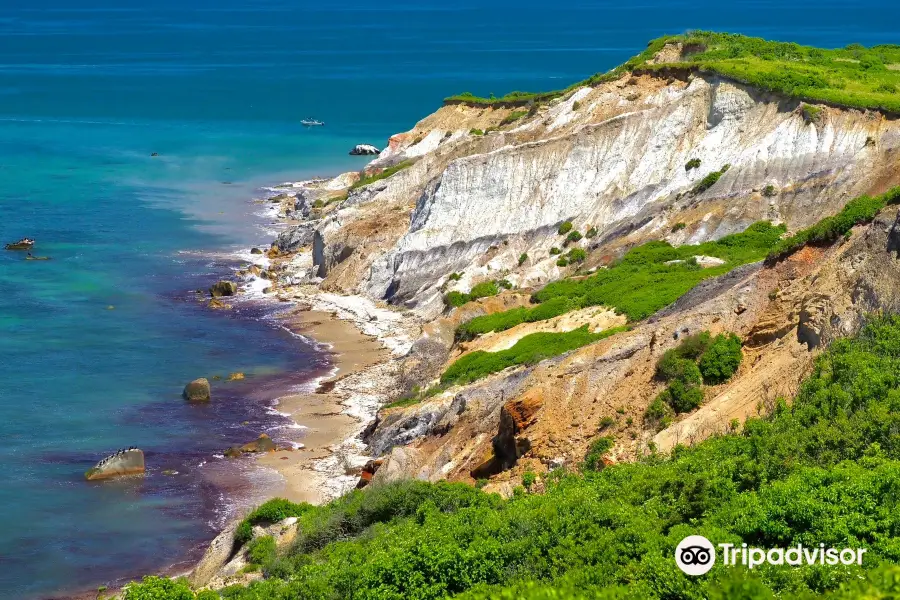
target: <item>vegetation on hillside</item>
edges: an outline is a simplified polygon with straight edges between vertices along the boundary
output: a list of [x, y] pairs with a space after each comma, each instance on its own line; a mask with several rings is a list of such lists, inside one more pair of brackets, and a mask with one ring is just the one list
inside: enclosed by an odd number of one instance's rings
[[[900, 114], [900, 45], [880, 45], [869, 48], [855, 43], [841, 49], [822, 49], [791, 43], [771, 41], [737, 34], [695, 31], [682, 35], [666, 36], [653, 40], [643, 52], [607, 73], [597, 74], [562, 90], [539, 93], [513, 92], [501, 97], [480, 98], [468, 93], [446, 98], [445, 103], [461, 103], [480, 106], [517, 106], [547, 102], [583, 86], [591, 86], [616, 79], [626, 72], [660, 72], [695, 71], [719, 74], [763, 90], [776, 92], [792, 98], [864, 109], [877, 109]], [[648, 62], [668, 43], [681, 43], [685, 50], [678, 62], [655, 64]]]
[[570, 332], [539, 332], [525, 336], [509, 349], [496, 352], [475, 351], [458, 358], [441, 376], [440, 381], [442, 385], [464, 384], [516, 365], [530, 365], [605, 338], [626, 329], [625, 327], [611, 328], [598, 333], [590, 333], [588, 326], [583, 326]]
[[825, 218], [810, 227], [799, 231], [793, 235], [782, 240], [772, 249], [767, 258], [768, 262], [773, 263], [786, 257], [807, 244], [830, 244], [849, 232], [856, 225], [870, 222], [886, 206], [900, 203], [900, 185], [879, 196], [860, 196], [849, 201], [837, 215]]
[[[327, 505], [311, 508], [300, 516], [297, 542], [283, 554], [263, 556], [266, 580], [225, 589], [221, 597], [231, 600], [310, 599], [432, 600], [442, 598], [531, 600], [620, 598], [649, 599], [891, 598], [900, 590], [900, 435], [900, 318], [878, 316], [854, 339], [838, 340], [821, 356], [791, 406], [779, 402], [770, 417], [749, 419], [740, 431], [711, 438], [690, 448], [679, 447], [668, 457], [652, 454], [641, 462], [604, 467], [600, 457], [610, 446], [600, 438], [583, 474], [556, 472], [543, 476], [546, 493], [534, 494], [520, 490], [509, 501], [461, 484], [406, 482], [356, 491]], [[719, 559], [708, 574], [691, 578], [677, 569], [674, 548], [686, 535], [703, 535], [716, 544], [726, 542], [769, 548], [797, 546], [867, 548], [862, 566], [792, 566], [726, 567]], [[148, 583], [131, 586], [125, 600], [195, 600], [192, 592], [145, 594]]]
[[[503, 331], [521, 323], [545, 320], [584, 307], [605, 305], [635, 321], [645, 318], [673, 302], [705, 279], [723, 274], [738, 266], [763, 259], [776, 244], [786, 229], [782, 226], [774, 226], [767, 222], [757, 222], [742, 233], [725, 236], [718, 241], [674, 247], [663, 241], [650, 242], [632, 249], [614, 264], [587, 278], [563, 280], [549, 284], [532, 297], [539, 304], [532, 308], [520, 308], [478, 317], [460, 325], [457, 330], [457, 339], [466, 340], [491, 331]], [[691, 258], [697, 255], [713, 256], [726, 260], [723, 265], [702, 269]]]
[[370, 173], [362, 172], [360, 178], [349, 189], [354, 190], [391, 176], [400, 171], [413, 165], [415, 160], [405, 160], [393, 166]]

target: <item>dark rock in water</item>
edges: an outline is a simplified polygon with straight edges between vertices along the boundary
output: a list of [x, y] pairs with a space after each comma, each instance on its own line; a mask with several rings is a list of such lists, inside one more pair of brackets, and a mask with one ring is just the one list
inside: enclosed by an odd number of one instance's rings
[[144, 453], [139, 449], [135, 448], [130, 448], [125, 450], [121, 450], [105, 458], [99, 462], [91, 469], [85, 473], [85, 478], [89, 481], [107, 479], [120, 476], [145, 473]]
[[240, 451], [247, 453], [254, 453], [267, 452], [276, 450], [276, 446], [274, 442], [267, 434], [263, 433], [259, 437], [258, 439], [240, 447]]
[[273, 244], [279, 251], [288, 253], [296, 251], [313, 243], [314, 232], [314, 228], [312, 224], [302, 224], [290, 228], [280, 233], [277, 237]]
[[205, 378], [200, 378], [192, 381], [186, 385], [183, 391], [183, 395], [184, 399], [193, 402], [208, 402], [211, 398], [209, 381]]
[[250, 253], [253, 254], [262, 254], [263, 252], [260, 248], [252, 247]]
[[374, 146], [366, 144], [359, 144], [352, 149], [349, 154], [352, 155], [376, 155], [380, 153], [380, 150]]
[[268, 435], [263, 433], [254, 441], [239, 447], [231, 447], [224, 451], [224, 456], [231, 458], [238, 458], [247, 453], [261, 453], [275, 451], [277, 448], [274, 442]]
[[152, 152], [150, 156], [152, 157], [156, 157], [160, 155], [156, 152]]
[[235, 283], [227, 280], [223, 280], [216, 283], [209, 288], [209, 292], [212, 297], [232, 296], [237, 292], [237, 287]]

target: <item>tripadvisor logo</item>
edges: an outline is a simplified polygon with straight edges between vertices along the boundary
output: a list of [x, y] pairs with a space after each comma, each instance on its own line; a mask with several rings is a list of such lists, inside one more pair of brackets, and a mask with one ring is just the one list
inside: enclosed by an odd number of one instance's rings
[[[806, 565], [862, 565], [863, 556], [867, 550], [863, 548], [826, 548], [824, 544], [820, 544], [816, 547], [806, 547], [801, 544], [787, 548], [772, 548], [767, 550], [760, 548], [750, 547], [746, 544], [737, 545], [729, 543], [722, 543], [717, 545], [722, 564], [728, 567], [742, 565], [752, 569], [764, 564], [797, 566]], [[717, 552], [716, 548], [707, 538], [697, 535], [692, 535], [683, 539], [676, 548], [675, 553], [676, 564], [686, 574], [696, 576], [705, 574], [715, 565]]]

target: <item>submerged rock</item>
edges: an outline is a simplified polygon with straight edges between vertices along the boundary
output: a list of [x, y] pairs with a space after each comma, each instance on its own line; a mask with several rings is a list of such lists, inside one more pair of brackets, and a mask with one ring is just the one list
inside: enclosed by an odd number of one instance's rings
[[361, 155], [376, 155], [380, 153], [379, 149], [372, 145], [366, 144], [359, 144], [352, 149], [349, 154], [354, 156]]
[[85, 473], [85, 478], [89, 481], [107, 479], [125, 475], [140, 474], [145, 472], [144, 454], [140, 449], [134, 448], [121, 450], [105, 458], [99, 462], [92, 468]]
[[263, 433], [255, 440], [244, 445], [231, 447], [225, 450], [223, 454], [228, 458], [238, 458], [247, 453], [260, 453], [269, 452], [277, 450], [277, 446], [267, 434]]
[[199, 378], [192, 381], [185, 386], [183, 393], [184, 399], [193, 402], [208, 402], [211, 398], [209, 381], [205, 378]]
[[235, 283], [227, 280], [221, 280], [214, 284], [209, 288], [209, 292], [212, 297], [233, 296], [237, 291], [237, 287]]
[[213, 297], [208, 303], [208, 308], [212, 309], [223, 310], [228, 310], [232, 308], [232, 306], [219, 300]]

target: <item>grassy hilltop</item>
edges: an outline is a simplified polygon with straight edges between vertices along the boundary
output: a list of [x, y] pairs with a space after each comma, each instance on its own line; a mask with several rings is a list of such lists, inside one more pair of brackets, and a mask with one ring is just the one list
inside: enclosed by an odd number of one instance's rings
[[[561, 96], [579, 87], [614, 80], [626, 72], [648, 72], [686, 70], [718, 74], [766, 90], [803, 100], [824, 102], [849, 107], [900, 113], [900, 45], [881, 45], [868, 48], [855, 43], [842, 49], [823, 49], [732, 34], [699, 31], [675, 36], [666, 36], [653, 40], [643, 52], [607, 73], [598, 74], [561, 90], [539, 93], [513, 92], [498, 98], [481, 98], [468, 93], [446, 98], [445, 102], [487, 106], [494, 105], [511, 106], [545, 102]], [[679, 61], [655, 65], [648, 62], [669, 43], [681, 43], [684, 50]]]

